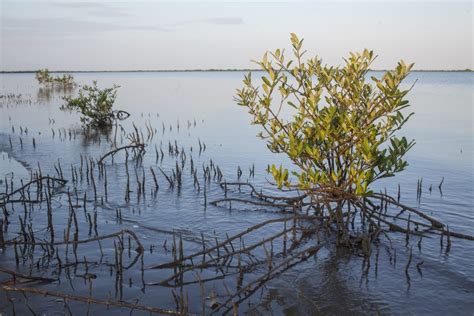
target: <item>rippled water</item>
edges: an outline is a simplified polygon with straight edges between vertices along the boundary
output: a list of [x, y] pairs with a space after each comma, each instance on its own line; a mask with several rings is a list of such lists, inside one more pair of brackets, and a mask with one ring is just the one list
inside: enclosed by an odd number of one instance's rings
[[[386, 240], [374, 251], [369, 268], [363, 259], [341, 249], [326, 247], [311, 259], [292, 268], [267, 284], [265, 290], [259, 291], [238, 311], [254, 314], [440, 314], [471, 315], [474, 311], [474, 242], [454, 240], [450, 252], [441, 249], [439, 239], [424, 239], [422, 249], [413, 248], [413, 263], [406, 279], [407, 249], [404, 236], [393, 234], [392, 241], [397, 249], [397, 262], [391, 265], [386, 249]], [[131, 118], [122, 122], [124, 129], [130, 132], [133, 123], [145, 131], [145, 124], [155, 127], [158, 133], [148, 145], [143, 164], [147, 173], [146, 190], [154, 186], [148, 168], [161, 166], [167, 173], [175, 166], [176, 159], [167, 155], [168, 144], [175, 142], [192, 156], [199, 171], [212, 160], [222, 171], [226, 181], [237, 181], [237, 167], [243, 170], [242, 180], [270, 190], [266, 168], [271, 163], [288, 163], [284, 157], [269, 153], [263, 141], [256, 138], [257, 127], [249, 125], [249, 117], [244, 109], [235, 105], [232, 98], [236, 88], [240, 86], [243, 72], [178, 72], [174, 73], [81, 73], [74, 76], [82, 85], [97, 80], [101, 86], [120, 85], [116, 107], [131, 112]], [[419, 208], [448, 224], [450, 229], [474, 235], [473, 94], [474, 75], [470, 73], [444, 73], [416, 72], [410, 75], [407, 85], [417, 81], [409, 97], [415, 114], [402, 133], [417, 140], [415, 147], [407, 156], [410, 166], [401, 174], [376, 184], [377, 188], [395, 194], [400, 183], [403, 202], [415, 206], [417, 181], [423, 178], [423, 191]], [[169, 246], [173, 230], [183, 236], [186, 253], [200, 250], [201, 232], [207, 238], [224, 238], [256, 223], [280, 216], [271, 212], [234, 210], [204, 204], [203, 192], [195, 191], [188, 164], [184, 170], [183, 188], [179, 191], [167, 189], [166, 180], [159, 174], [160, 189], [154, 199], [148, 192], [146, 199], [138, 201], [133, 191], [130, 203], [123, 201], [126, 182], [123, 157], [117, 157], [114, 164], [107, 165], [109, 180], [108, 200], [102, 205], [96, 205], [99, 234], [113, 233], [125, 227], [136, 231], [145, 246], [144, 266], [169, 259], [170, 254], [161, 247], [166, 239]], [[59, 110], [62, 96], [71, 92], [39, 89], [33, 74], [1, 74], [1, 95], [22, 94], [15, 101], [1, 100], [0, 117], [1, 178], [13, 172], [15, 181], [25, 177], [25, 172], [9, 156], [29, 170], [36, 170], [39, 163], [44, 173], [55, 174], [54, 166], [60, 161], [66, 177], [70, 177], [70, 166], [79, 164], [81, 155], [98, 158], [111, 148], [105, 140], [113, 135], [100, 135], [93, 140], [82, 135], [77, 114]], [[140, 270], [130, 269], [123, 279], [123, 300], [168, 308], [174, 308], [174, 300], [168, 288], [142, 286]], [[91, 268], [98, 277], [93, 283], [93, 292], [102, 298], [117, 297], [115, 280], [108, 265]], [[70, 281], [35, 286], [49, 290], [88, 295], [89, 283], [76, 271]], [[65, 311], [63, 305], [53, 298], [29, 297], [30, 303], [39, 312]], [[55, 220], [59, 237], [67, 221], [67, 199], [63, 196], [54, 200]], [[187, 288], [191, 312], [200, 312], [200, 286]], [[0, 268], [16, 269], [15, 258], [10, 248], [0, 253]], [[207, 200], [222, 198], [224, 191], [215, 183], [210, 183], [207, 189]], [[32, 220], [39, 230], [45, 227], [45, 209], [37, 209]], [[97, 245], [78, 247], [90, 261], [97, 260]], [[5, 294], [0, 292], [0, 312], [11, 313], [12, 307]], [[156, 281], [163, 275], [155, 270], [145, 270], [146, 283]], [[19, 230], [17, 219], [5, 234], [5, 239], [14, 238]], [[225, 292], [225, 287], [220, 283], [205, 289], [207, 296], [213, 289], [219, 294]], [[164, 159], [157, 162], [154, 145], [166, 151]], [[16, 266], [23, 274], [28, 274], [31, 261]], [[51, 276], [52, 270], [34, 268], [33, 272]], [[104, 242], [105, 254], [113, 253], [113, 244]], [[206, 144], [206, 150], [199, 156], [199, 141]], [[268, 227], [265, 234], [276, 232], [281, 226]], [[69, 302], [70, 308], [84, 308], [84, 304]], [[115, 211], [119, 207], [122, 211], [122, 221], [117, 220]], [[27, 311], [20, 301], [16, 304], [17, 311]], [[255, 177], [249, 177], [249, 169], [255, 164]], [[91, 311], [104, 312], [104, 307], [94, 306]], [[91, 188], [84, 185], [82, 189], [91, 197]], [[444, 177], [441, 195], [437, 186]], [[263, 236], [256, 234], [249, 240], [259, 240]], [[0, 282], [10, 277], [0, 273]], [[113, 311], [128, 314], [129, 310], [119, 309]], [[87, 239], [87, 223], [85, 231], [79, 235]], [[18, 205], [15, 210], [21, 213], [22, 206]], [[422, 262], [419, 272], [414, 266]], [[230, 287], [235, 280], [228, 280]]]

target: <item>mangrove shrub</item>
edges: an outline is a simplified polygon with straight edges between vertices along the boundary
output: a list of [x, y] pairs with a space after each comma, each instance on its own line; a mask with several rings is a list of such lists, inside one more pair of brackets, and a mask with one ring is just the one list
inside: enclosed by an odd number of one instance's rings
[[76, 84], [72, 75], [68, 74], [64, 74], [61, 76], [55, 76], [53, 77], [50, 73], [48, 69], [42, 69], [37, 71], [35, 75], [38, 82], [39, 83], [46, 86], [57, 85], [67, 86], [68, 87], [75, 86]]
[[93, 81], [93, 85], [89, 86], [85, 85], [81, 88], [77, 97], [65, 97], [66, 104], [63, 107], [63, 109], [77, 110], [81, 115], [81, 122], [99, 127], [103, 127], [112, 125], [116, 118], [120, 119], [128, 117], [129, 114], [123, 111], [114, 111], [113, 106], [117, 96], [117, 89], [120, 87], [115, 85], [110, 88], [100, 89], [97, 85], [97, 81]]
[[[319, 57], [302, 60], [305, 53], [302, 48], [303, 40], [291, 33], [293, 57], [287, 61], [283, 50], [265, 53], [262, 60], [257, 62], [264, 72], [259, 85], [255, 85], [250, 73], [243, 80], [244, 87], [237, 90], [236, 100], [238, 104], [247, 108], [253, 119], [253, 124], [260, 125], [263, 129], [259, 136], [267, 140], [268, 148], [273, 152], [286, 154], [296, 166], [291, 172], [281, 166], [272, 165], [271, 172], [279, 187], [297, 188], [310, 192], [314, 190], [336, 190], [363, 195], [370, 193], [369, 185], [378, 179], [392, 176], [406, 167], [408, 163], [402, 158], [415, 143], [395, 134], [413, 113], [406, 116], [402, 110], [410, 106], [406, 96], [410, 89], [402, 89], [401, 84], [408, 74], [413, 65], [400, 61], [395, 69], [385, 72], [380, 79], [373, 76], [368, 80], [368, 71], [375, 57], [372, 51], [366, 50], [360, 53], [351, 53], [342, 66], [338, 67], [324, 65]], [[297, 184], [290, 180], [289, 173], [297, 179]], [[285, 107], [290, 107], [292, 111], [286, 111]], [[281, 113], [290, 112], [290, 116]]]

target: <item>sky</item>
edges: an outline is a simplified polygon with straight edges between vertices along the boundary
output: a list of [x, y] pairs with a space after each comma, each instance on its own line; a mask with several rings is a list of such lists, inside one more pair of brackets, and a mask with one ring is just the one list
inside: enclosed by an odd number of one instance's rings
[[473, 1], [456, 2], [452, 1], [367, 1], [263, 1], [259, 2], [241, 1], [135, 1], [76, 1], [0, 0], [0, 71], [19, 71], [46, 68], [53, 70], [160, 70], [257, 68], [251, 60], [260, 59], [265, 51], [284, 47], [290, 53], [289, 36], [293, 32], [302, 37], [309, 56], [318, 55], [325, 63], [339, 65], [350, 52], [372, 49], [378, 57], [373, 68], [382, 69], [393, 68], [400, 59], [415, 63], [415, 69], [473, 69]]

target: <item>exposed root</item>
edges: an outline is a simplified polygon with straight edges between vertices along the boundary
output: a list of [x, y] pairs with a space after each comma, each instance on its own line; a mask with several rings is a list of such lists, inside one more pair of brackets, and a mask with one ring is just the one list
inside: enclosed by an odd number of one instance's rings
[[[89, 304], [95, 304], [99, 305], [112, 306], [134, 310], [138, 310], [147, 311], [153, 313], [172, 315], [185, 315], [182, 313], [171, 310], [164, 309], [156, 307], [147, 306], [120, 301], [108, 300], [102, 300], [91, 297], [67, 294], [59, 292], [49, 291], [34, 288], [20, 287], [2, 286], [1, 289], [6, 292], [14, 292], [27, 293], [45, 296], [48, 296], [60, 298], [66, 301], [69, 300], [83, 302]], [[188, 313], [187, 315], [192, 315]]]
[[[54, 282], [58, 280], [59, 279], [48, 278], [36, 276], [29, 275], [25, 275], [11, 270], [0, 267], [0, 271], [1, 273], [5, 273], [10, 275], [14, 278], [10, 281], [6, 281], [2, 284], [11, 283], [15, 284], [18, 280], [19, 283], [24, 283], [23, 281], [26, 280], [29, 282], [37, 281], [44, 282]], [[19, 282], [20, 280], [23, 282]]]
[[224, 248], [228, 244], [242, 237], [267, 225], [275, 223], [279, 223], [289, 221], [293, 221], [301, 219], [314, 220], [320, 219], [319, 217], [313, 216], [308, 216], [300, 215], [296, 217], [291, 217], [272, 219], [255, 225], [250, 227], [238, 234], [237, 234], [214, 246], [206, 249], [184, 257], [177, 261], [173, 261], [152, 266], [148, 269], [159, 269], [175, 267], [175, 266], [183, 264], [187, 260], [191, 260], [194, 258], [206, 255], [211, 253], [215, 251], [220, 248]]
[[[19, 188], [12, 191], [7, 194], [2, 194], [2, 196], [0, 196], [0, 207], [5, 205], [11, 201], [10, 198], [14, 196], [19, 193], [23, 195], [22, 193], [31, 186], [35, 184], [40, 184], [45, 181], [50, 181], [53, 183], [58, 183], [61, 185], [67, 184], [67, 180], [62, 179], [48, 176], [42, 176], [35, 179], [34, 179], [23, 185]], [[20, 202], [27, 201], [26, 199], [23, 199], [19, 200], [14, 200], [15, 203]], [[35, 202], [39, 202], [37, 201], [32, 201]]]
[[112, 156], [112, 157], [117, 153], [123, 150], [128, 150], [130, 149], [134, 151], [137, 157], [139, 157], [143, 155], [145, 148], [144, 144], [139, 143], [141, 144], [133, 144], [117, 148], [109, 152], [104, 155], [98, 160], [98, 164], [103, 164], [103, 162], [108, 156]]
[[[229, 312], [232, 308], [240, 303], [246, 299], [267, 282], [295, 265], [301, 262], [306, 260], [315, 254], [321, 249], [323, 245], [312, 246], [300, 251], [295, 254], [284, 260], [265, 274], [253, 281], [240, 288], [241, 289], [233, 294], [224, 302], [217, 307], [214, 311], [214, 313], [218, 312], [221, 308], [228, 307], [225, 313]], [[237, 297], [241, 298], [237, 301], [232, 301]], [[229, 308], [228, 304], [232, 302], [233, 304]], [[240, 297], [243, 293], [243, 297]]]
[[222, 198], [224, 199], [220, 199], [212, 201], [209, 204], [216, 206], [218, 206], [218, 204], [229, 202], [235, 202], [254, 205], [259, 206], [273, 207], [280, 208], [288, 208], [293, 206], [291, 204], [283, 203], [277, 203], [260, 201], [256, 201], [243, 199], [235, 198]]
[[303, 200], [309, 195], [305, 193], [299, 196], [291, 197], [279, 196], [275, 196], [267, 194], [265, 194], [262, 192], [258, 192], [252, 184], [244, 182], [221, 182], [220, 185], [223, 189], [228, 186], [236, 186], [240, 187], [245, 186], [249, 187], [251, 190], [251, 195], [263, 200], [280, 201], [285, 201], [289, 204], [296, 202], [298, 202]]
[[140, 253], [144, 250], [143, 246], [137, 236], [132, 230], [125, 229], [118, 232], [101, 236], [98, 236], [83, 240], [76, 240], [56, 242], [53, 243], [49, 242], [38, 242], [26, 241], [9, 240], [4, 242], [5, 245], [11, 245], [16, 243], [20, 243], [26, 245], [43, 246], [47, 246], [70, 245], [68, 244], [74, 245], [81, 244], [108, 239], [121, 236], [124, 234], [128, 234], [133, 238], [137, 245], [136, 251]]

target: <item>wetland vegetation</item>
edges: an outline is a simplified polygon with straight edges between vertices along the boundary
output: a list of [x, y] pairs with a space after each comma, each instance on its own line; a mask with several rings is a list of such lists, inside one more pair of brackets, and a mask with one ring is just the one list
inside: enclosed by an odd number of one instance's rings
[[67, 102], [62, 107], [62, 109], [77, 110], [81, 115], [80, 121], [87, 125], [91, 125], [100, 128], [111, 126], [117, 120], [122, 120], [130, 116], [127, 112], [119, 110], [113, 110], [113, 106], [117, 96], [117, 89], [120, 87], [115, 85], [110, 88], [100, 89], [97, 84], [97, 81], [93, 81], [92, 86], [84, 85], [80, 90], [77, 97], [68, 96], [63, 99]]
[[[57, 94], [46, 100], [51, 113], [40, 112], [41, 122], [25, 114], [33, 107], [44, 106], [27, 94], [10, 91], [0, 97], [0, 109], [9, 115], [2, 123], [0, 149], [23, 164], [29, 177], [5, 176], [0, 202], [2, 217], [0, 233], [1, 311], [14, 314], [59, 312], [73, 315], [77, 309], [89, 313], [225, 314], [260, 313], [330, 314], [339, 312], [337, 299], [345, 300], [354, 313], [389, 313], [400, 302], [377, 298], [387, 282], [402, 283], [408, 297], [412, 286], [429, 293], [429, 287], [449, 284], [462, 277], [438, 278], [439, 269], [455, 252], [453, 265], [467, 275], [471, 270], [461, 252], [472, 249], [473, 234], [462, 222], [472, 223], [468, 205], [451, 201], [464, 198], [466, 181], [457, 188], [449, 174], [450, 186], [436, 173], [436, 178], [404, 177], [413, 144], [400, 132], [411, 116], [408, 100], [414, 82], [406, 83], [412, 66], [401, 61], [394, 69], [378, 75], [369, 71], [375, 54], [368, 50], [350, 55], [342, 67], [325, 66], [319, 58], [303, 61], [303, 41], [292, 35], [293, 60], [287, 60], [283, 49], [268, 53], [258, 63], [264, 73], [220, 75], [210, 79], [201, 74], [163, 79], [127, 77], [121, 85], [127, 97], [118, 105], [121, 91], [105, 74], [101, 78], [110, 88], [99, 89], [97, 82], [72, 89], [76, 96]], [[232, 122], [243, 111], [229, 112], [221, 125], [212, 113], [220, 108], [195, 108], [210, 102], [207, 94], [196, 88], [181, 104], [173, 98], [205, 80], [216, 84], [223, 79], [227, 86], [220, 101], [229, 102], [243, 75], [243, 87], [236, 91], [235, 102], [247, 109], [255, 126], [241, 126], [246, 117]], [[450, 297], [459, 296], [461, 310], [473, 307], [465, 299], [473, 289], [472, 280], [465, 279], [462, 286], [446, 287]], [[345, 293], [353, 289], [343, 284], [355, 276], [369, 290], [357, 300]], [[36, 75], [40, 84], [66, 84], [75, 79], [52, 79], [46, 70]], [[301, 274], [315, 282], [309, 285], [285, 287], [284, 283], [292, 283]], [[461, 207], [460, 218], [432, 209], [441, 206], [445, 208]], [[251, 142], [258, 131], [272, 154], [263, 152], [264, 142]], [[338, 271], [338, 259], [352, 272]], [[153, 91], [161, 94], [137, 96], [139, 91]], [[7, 77], [13, 84], [29, 80]], [[90, 75], [81, 79], [90, 83]]]
[[41, 69], [37, 71], [36, 70], [35, 76], [39, 84], [45, 86], [49, 86], [49, 87], [53, 86], [72, 87], [76, 85], [76, 84], [72, 75], [68, 74], [64, 74], [61, 76], [52, 76], [49, 71], [48, 69]]

